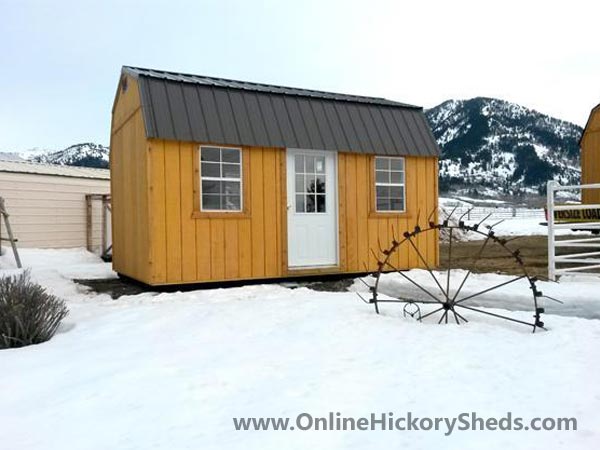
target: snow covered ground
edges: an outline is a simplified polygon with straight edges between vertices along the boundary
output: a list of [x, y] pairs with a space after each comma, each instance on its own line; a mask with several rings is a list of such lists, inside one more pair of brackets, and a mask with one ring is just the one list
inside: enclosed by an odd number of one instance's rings
[[[497, 223], [493, 228], [496, 234], [500, 236], [519, 236], [542, 235], [547, 235], [548, 231], [547, 226], [541, 224], [545, 220], [535, 217], [520, 217], [515, 218], [509, 218], [499, 223], [499, 219], [490, 219], [482, 223], [484, 227], [487, 225], [491, 226]], [[590, 232], [574, 232], [568, 229], [557, 229], [554, 234], [557, 236], [577, 235], [590, 236]], [[474, 234], [474, 237], [483, 238], [481, 235]], [[479, 221], [473, 221], [476, 223]]]
[[[66, 300], [71, 311], [57, 335], [47, 343], [25, 348], [0, 351], [0, 405], [1, 449], [297, 449], [435, 448], [496, 449], [588, 449], [600, 447], [600, 359], [600, 323], [596, 306], [600, 281], [573, 277], [560, 284], [540, 283], [540, 289], [565, 301], [543, 317], [550, 331], [532, 334], [525, 327], [469, 314], [469, 325], [418, 323], [401, 317], [399, 308], [385, 307], [379, 317], [353, 293], [327, 293], [269, 285], [158, 294], [148, 293], [112, 300], [106, 295], [93, 295], [70, 280], [114, 276], [107, 264], [83, 251], [21, 251], [33, 277]], [[465, 412], [476, 412], [479, 417], [504, 417], [509, 411], [528, 420], [535, 417], [576, 417], [578, 431], [455, 431], [448, 437], [441, 431], [234, 431], [232, 417], [294, 417], [301, 412], [324, 417], [331, 411], [357, 417], [393, 412], [396, 418], [410, 412], [421, 417], [453, 417]], [[512, 284], [496, 307], [515, 309], [514, 316], [529, 320], [532, 314], [523, 310], [529, 296]], [[388, 293], [406, 292], [408, 286], [395, 275], [388, 275], [382, 283]], [[499, 275], [477, 275], [467, 289], [478, 289], [485, 283], [503, 281]], [[0, 274], [14, 273], [11, 253], [0, 257]], [[424, 271], [410, 271], [410, 275], [427, 281]], [[363, 290], [359, 281], [352, 288]]]

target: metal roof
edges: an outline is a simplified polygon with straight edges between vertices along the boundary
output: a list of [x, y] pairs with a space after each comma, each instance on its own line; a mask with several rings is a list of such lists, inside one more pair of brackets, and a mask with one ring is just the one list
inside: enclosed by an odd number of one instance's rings
[[193, 75], [129, 67], [123, 67], [123, 72], [138, 79], [147, 137], [154, 138], [220, 144], [331, 150], [387, 155], [439, 156], [439, 149], [421, 108], [380, 98], [355, 96]]
[[110, 180], [110, 171], [107, 169], [100, 169], [83, 167], [56, 165], [51, 164], [35, 163], [27, 161], [9, 160], [4, 160], [0, 159], [0, 172], [22, 173], [33, 174], [82, 178], [103, 179]]

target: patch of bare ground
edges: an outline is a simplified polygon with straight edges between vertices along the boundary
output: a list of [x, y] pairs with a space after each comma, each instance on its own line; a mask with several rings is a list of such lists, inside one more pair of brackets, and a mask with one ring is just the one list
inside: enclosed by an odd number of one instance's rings
[[[452, 242], [452, 268], [471, 269], [475, 272], [488, 272], [512, 274], [514, 275], [523, 273], [521, 268], [512, 255], [506, 249], [513, 251], [518, 249], [529, 274], [547, 276], [548, 255], [547, 250], [547, 236], [526, 236], [516, 237], [512, 236], [507, 238], [506, 248], [496, 243], [488, 242], [480, 258], [476, 258], [482, 246], [485, 241]], [[440, 243], [440, 269], [447, 269], [449, 258], [449, 245], [445, 243]], [[574, 249], [558, 248], [557, 255], [569, 253]], [[578, 248], [577, 252], [595, 251], [594, 249]], [[574, 236], [563, 236], [556, 240], [572, 239]]]

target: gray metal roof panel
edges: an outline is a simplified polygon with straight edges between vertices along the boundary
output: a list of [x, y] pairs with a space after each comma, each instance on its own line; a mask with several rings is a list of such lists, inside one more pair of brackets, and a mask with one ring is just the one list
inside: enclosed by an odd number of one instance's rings
[[197, 90], [206, 122], [208, 142], [221, 143], [225, 143], [224, 134], [221, 127], [219, 110], [213, 95], [212, 89], [201, 88]]
[[348, 141], [345, 134], [339, 117], [335, 109], [335, 106], [333, 102], [326, 102], [321, 102], [326, 119], [336, 146], [336, 148], [342, 149], [346, 148], [350, 148]]
[[297, 98], [284, 96], [283, 101], [288, 112], [298, 147], [307, 149], [314, 148], [311, 142], [300, 112]]
[[323, 140], [315, 118], [314, 113], [311, 107], [311, 102], [314, 100], [309, 100], [305, 98], [298, 98], [297, 100], [301, 116], [311, 142], [311, 148], [318, 149], [326, 149], [325, 144]]
[[269, 138], [258, 102], [256, 93], [249, 93], [244, 95], [244, 99], [250, 125], [257, 143], [261, 146], [269, 147], [273, 145]]
[[371, 140], [368, 134], [359, 112], [357, 104], [348, 104], [347, 107], [350, 119], [361, 147], [363, 149], [363, 153], [370, 153], [374, 152], [377, 147]]
[[269, 89], [255, 89], [253, 84], [201, 77], [201, 83], [194, 76], [168, 73], [156, 76], [156, 70], [137, 74], [147, 137], [207, 143], [269, 147], [285, 147], [356, 152], [368, 154], [439, 156], [439, 150], [421, 109], [401, 106], [348, 100], [353, 96], [346, 96], [343, 101], [333, 97], [340, 94], [332, 94], [328, 97], [319, 92], [304, 90], [291, 90], [292, 94], [284, 93], [292, 88], [281, 88], [275, 93], [275, 87], [266, 85]]
[[123, 71], [135, 77], [144, 76], [173, 81], [199, 84], [201, 85], [240, 89], [276, 94], [327, 99], [363, 103], [367, 103], [421, 109], [420, 107], [376, 97], [362, 96], [288, 87], [259, 83], [234, 80], [190, 74], [186, 74], [173, 72], [127, 66], [123, 66]]
[[227, 90], [218, 89], [214, 89], [213, 92], [216, 104], [219, 105], [218, 109], [224, 142], [240, 142], [241, 140], [238, 134], [237, 128], [237, 124], [235, 119], [236, 115], [234, 114], [230, 100], [229, 93]]
[[287, 147], [298, 148], [300, 145], [294, 129], [291, 123], [289, 112], [284, 102], [284, 96], [271, 96], [270, 100], [272, 105], [274, 114], [277, 118], [283, 141]]
[[271, 96], [263, 94], [258, 94], [257, 97], [258, 103], [267, 133], [270, 137], [271, 144], [275, 147], [286, 147], [286, 142], [283, 137], [279, 124], [278, 118], [274, 111], [271, 101]]
[[322, 100], [316, 100], [311, 102], [312, 111], [324, 145], [324, 149], [332, 150], [339, 149], [345, 147], [337, 144], [332, 128], [326, 116]]
[[166, 83], [157, 84], [156, 82], [149, 85], [149, 90], [155, 125], [156, 132], [161, 136], [165, 136], [171, 139], [175, 138], [175, 136], [170, 108], [166, 91]]
[[183, 99], [185, 103], [191, 130], [192, 141], [201, 141], [208, 134], [207, 127], [202, 108], [197, 91], [197, 87], [189, 84], [182, 84]]
[[240, 140], [239, 144], [247, 142], [257, 142], [252, 131], [242, 93], [238, 91], [233, 90], [229, 92], [230, 102], [235, 119]]
[[397, 122], [394, 117], [393, 110], [390, 108], [381, 108], [380, 111], [390, 135], [394, 142], [396, 148], [400, 147], [401, 151], [405, 154], [411, 154], [410, 149], [411, 148], [403, 134], [400, 130]]
[[380, 109], [374, 108], [370, 108], [369, 113], [380, 137], [383, 147], [388, 154], [392, 155], [396, 153], [396, 148], [393, 140], [388, 130], [384, 120]]
[[181, 84], [171, 83], [166, 83], [166, 93], [171, 116], [171, 120], [173, 127], [174, 136], [181, 137], [180, 140], [188, 141], [193, 140], [189, 124], [188, 114], [182, 93]]
[[[419, 143], [415, 134], [416, 130], [413, 124], [409, 122], [407, 116], [403, 110], [393, 110], [392, 114], [398, 126], [399, 131], [402, 135], [406, 137], [406, 142], [408, 146], [407, 150], [417, 155], [423, 155], [422, 151], [419, 145]], [[406, 134], [401, 132], [406, 129]]]

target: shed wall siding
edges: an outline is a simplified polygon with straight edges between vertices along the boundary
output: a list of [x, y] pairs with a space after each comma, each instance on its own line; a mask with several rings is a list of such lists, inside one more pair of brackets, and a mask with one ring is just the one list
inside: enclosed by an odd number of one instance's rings
[[135, 81], [131, 80], [127, 92], [120, 97], [113, 112], [110, 159], [111, 173], [112, 228], [113, 232], [113, 269], [120, 273], [145, 282], [150, 282], [150, 252], [148, 202], [149, 195], [148, 172], [148, 150], [141, 110], [139, 106], [138, 90], [133, 85]]
[[[197, 144], [150, 139], [148, 155], [149, 167], [151, 267], [151, 278], [142, 280], [154, 284], [171, 284], [194, 282], [270, 278], [295, 275], [287, 269], [285, 154], [283, 149], [258, 147], [244, 148], [250, 156], [247, 162], [249, 177], [243, 183], [249, 183], [249, 214], [220, 218], [194, 218], [195, 188], [194, 160], [197, 156]], [[369, 270], [376, 270], [376, 262], [369, 249], [378, 251], [379, 243], [389, 246], [394, 228], [397, 237], [406, 230], [414, 228], [417, 212], [421, 211], [421, 225], [425, 223], [428, 214], [437, 204], [437, 158], [407, 157], [407, 214], [399, 216], [372, 215], [369, 210], [371, 155], [339, 153], [339, 200], [340, 268], [336, 271], [363, 272], [367, 263]], [[438, 262], [436, 233], [429, 233], [418, 238], [417, 244], [431, 266]], [[423, 265], [415, 253], [407, 249], [391, 261], [399, 267], [419, 267]]]
[[[87, 247], [87, 216], [85, 194], [110, 194], [110, 180], [18, 173], [0, 172], [0, 195], [4, 197], [14, 235], [18, 240], [18, 247], [43, 248], [62, 248]], [[93, 202], [92, 249], [98, 251], [102, 244], [101, 228], [101, 202]], [[7, 237], [5, 226], [2, 220], [1, 233], [3, 237]], [[3, 242], [5, 246], [10, 244]]]
[[[582, 141], [582, 151], [581, 155], [582, 163], [582, 184], [600, 183], [600, 107], [592, 115], [587, 125]], [[583, 190], [582, 197], [584, 203], [593, 204], [600, 204], [600, 189], [594, 189], [592, 190]]]
[[268, 148], [251, 148], [249, 154], [249, 179], [245, 179], [243, 183], [250, 183], [250, 198], [244, 200], [250, 202], [250, 217], [214, 218], [193, 218], [195, 195], [198, 195], [194, 185], [194, 160], [197, 156], [197, 144], [158, 140], [150, 142], [151, 203], [152, 283], [173, 283], [278, 277], [282, 275], [282, 254], [281, 199], [283, 195], [281, 181], [281, 167], [285, 160], [283, 150]]
[[[343, 270], [349, 272], [363, 272], [366, 266], [370, 272], [377, 270], [377, 262], [373, 253], [380, 254], [380, 247], [388, 249], [395, 235], [397, 240], [401, 239], [404, 232], [413, 230], [418, 218], [421, 227], [425, 228], [429, 214], [434, 211], [433, 219], [437, 221], [437, 181], [437, 158], [429, 157], [406, 157], [406, 213], [401, 215], [381, 213], [375, 214], [371, 211], [374, 200], [369, 197], [374, 195], [372, 188], [373, 182], [373, 172], [372, 157], [363, 155], [339, 153], [340, 201], [340, 221], [341, 243], [340, 251]], [[430, 267], [438, 265], [438, 233], [433, 231], [418, 235], [415, 244]], [[400, 252], [396, 252], [391, 256], [390, 263], [399, 268], [425, 267], [423, 263], [414, 249], [408, 245], [403, 245]]]

